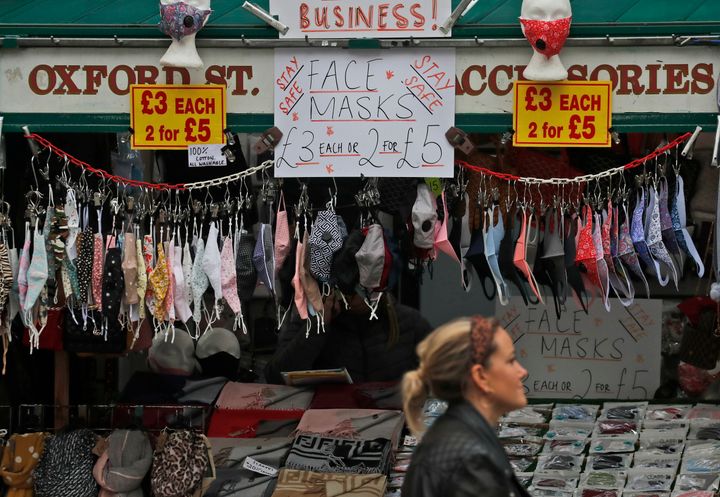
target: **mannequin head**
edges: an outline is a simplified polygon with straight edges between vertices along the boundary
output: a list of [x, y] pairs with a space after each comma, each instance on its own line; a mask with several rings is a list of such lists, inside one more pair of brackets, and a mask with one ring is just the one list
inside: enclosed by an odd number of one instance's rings
[[534, 52], [531, 60], [524, 72], [524, 77], [530, 80], [539, 81], [559, 81], [567, 78], [567, 72], [558, 55], [568, 37], [572, 15], [570, 0], [523, 0], [520, 20], [523, 33], [530, 43]]
[[205, 25], [211, 12], [210, 7], [211, 0], [188, 0], [184, 1], [168, 0], [160, 0], [160, 9], [161, 13], [160, 30], [172, 38], [172, 43], [160, 61], [161, 65], [166, 66], [193, 68], [201, 68], [203, 63], [199, 56], [195, 44], [196, 33]]

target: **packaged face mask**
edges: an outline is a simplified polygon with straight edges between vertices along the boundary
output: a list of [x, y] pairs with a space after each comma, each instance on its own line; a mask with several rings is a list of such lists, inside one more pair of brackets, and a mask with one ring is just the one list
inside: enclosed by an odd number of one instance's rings
[[669, 491], [675, 478], [675, 473], [671, 470], [653, 470], [631, 469], [627, 475], [626, 490], [635, 491]]
[[623, 470], [630, 468], [633, 458], [633, 453], [627, 454], [605, 454], [589, 455], [586, 462], [586, 471], [592, 470], [595, 471]]
[[590, 443], [589, 450], [589, 454], [621, 453], [635, 452], [637, 436], [632, 437], [603, 437], [593, 438]]
[[541, 471], [565, 471], [575, 473], [581, 473], [583, 457], [579, 456], [560, 454], [551, 454], [549, 455], [542, 455], [538, 457], [538, 462], [536, 472]]
[[543, 472], [535, 472], [532, 481], [532, 486], [537, 489], [545, 488], [554, 490], [567, 491], [573, 491], [576, 489], [578, 482], [578, 478], [576, 474], [563, 472], [553, 472], [549, 473]]

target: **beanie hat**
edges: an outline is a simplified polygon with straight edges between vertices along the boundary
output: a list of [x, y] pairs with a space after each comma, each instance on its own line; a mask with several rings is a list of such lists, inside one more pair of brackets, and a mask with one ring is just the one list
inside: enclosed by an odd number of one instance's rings
[[192, 375], [198, 365], [194, 357], [195, 344], [189, 334], [184, 330], [176, 328], [174, 333], [159, 333], [155, 335], [153, 342], [149, 350], [148, 361], [150, 367], [155, 373], [170, 374], [188, 376]]
[[204, 376], [220, 376], [228, 378], [234, 377], [238, 370], [241, 351], [239, 342], [235, 334], [230, 330], [223, 328], [213, 328], [203, 334], [198, 341], [195, 353], [202, 370]]

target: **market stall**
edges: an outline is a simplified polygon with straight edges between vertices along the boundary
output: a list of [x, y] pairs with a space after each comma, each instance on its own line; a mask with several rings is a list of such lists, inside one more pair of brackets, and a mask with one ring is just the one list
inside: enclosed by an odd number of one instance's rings
[[[118, 490], [112, 467], [133, 467], [131, 490], [162, 495], [325, 495], [398, 495], [416, 442], [405, 426], [397, 380], [417, 362], [414, 347], [433, 327], [459, 315], [494, 315], [510, 334], [528, 375], [523, 385], [533, 405], [504, 417], [497, 431], [519, 479], [536, 495], [598, 497], [644, 494], [709, 496], [718, 491], [717, 407], [701, 403], [713, 393], [718, 358], [716, 237], [718, 116], [716, 56], [720, 7], [710, 0], [674, 5], [649, 0], [618, 2], [599, 10], [593, 1], [563, 2], [558, 11], [527, 14], [531, 1], [421, 1], [413, 5], [309, 1], [213, 2], [74, 2], [71, 6], [38, 0], [8, 3], [0, 14], [0, 325], [4, 354], [0, 422], [9, 431], [0, 476], [10, 488], [28, 488], [31, 471], [38, 496], [72, 488]], [[75, 473], [63, 474], [54, 463], [70, 456], [82, 462]], [[447, 406], [431, 399], [424, 409], [428, 426]], [[133, 452], [123, 452], [121, 438], [132, 440]], [[93, 455], [96, 436], [109, 437]], [[552, 23], [553, 36], [543, 34], [541, 23]]]

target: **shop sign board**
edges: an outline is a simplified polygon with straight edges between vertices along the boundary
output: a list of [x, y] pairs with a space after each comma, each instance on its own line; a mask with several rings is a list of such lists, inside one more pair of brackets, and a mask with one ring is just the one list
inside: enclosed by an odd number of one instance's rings
[[611, 81], [597, 81], [587, 82], [571, 81], [543, 83], [517, 80], [514, 84], [513, 145], [520, 147], [610, 147], [611, 143], [610, 131], [612, 116], [611, 104], [612, 86]]
[[[198, 48], [206, 67], [196, 70], [177, 67], [162, 67], [159, 63], [165, 49], [139, 48], [101, 48], [41, 47], [0, 50], [0, 113], [129, 114], [129, 89], [131, 84], [218, 84], [227, 86], [227, 111], [231, 114], [272, 114], [274, 105], [273, 49]], [[707, 113], [717, 109], [716, 95], [717, 49], [713, 47], [687, 46], [677, 47], [566, 47], [563, 51], [563, 60], [573, 81], [610, 80], [613, 88], [612, 109], [614, 113], [654, 113], [669, 114]], [[455, 79], [456, 110], [464, 114], [511, 114], [513, 109], [513, 82], [520, 79], [531, 54], [529, 47], [456, 48]], [[407, 48], [397, 48], [382, 53], [409, 53]]]
[[638, 299], [629, 307], [625, 307], [616, 299], [611, 299], [611, 311], [607, 312], [600, 301], [594, 301], [587, 314], [569, 297], [561, 317], [557, 319], [554, 308], [541, 305], [526, 305], [520, 297], [513, 297], [505, 308], [497, 304], [496, 313], [501, 324], [510, 334], [514, 341], [518, 360], [529, 372], [524, 384], [527, 396], [533, 398], [568, 399], [651, 399], [660, 383], [662, 300]]
[[275, 176], [280, 177], [358, 177], [362, 175], [377, 177], [453, 177], [453, 149], [445, 137], [445, 132], [453, 126], [455, 113], [455, 54], [453, 49], [411, 49], [399, 51], [364, 50], [278, 49], [275, 53], [275, 124], [284, 134], [275, 151]]
[[131, 127], [133, 131], [131, 144], [133, 149], [186, 149], [192, 145], [222, 144], [225, 140], [224, 131], [226, 124], [225, 86], [217, 85], [131, 85], [130, 90]]
[[418, 0], [411, 2], [376, 0], [306, 0], [271, 0], [270, 4], [271, 12], [290, 29], [280, 37], [289, 38], [358, 38], [437, 37], [450, 36], [452, 32], [444, 33], [438, 27], [451, 15], [451, 0]]

